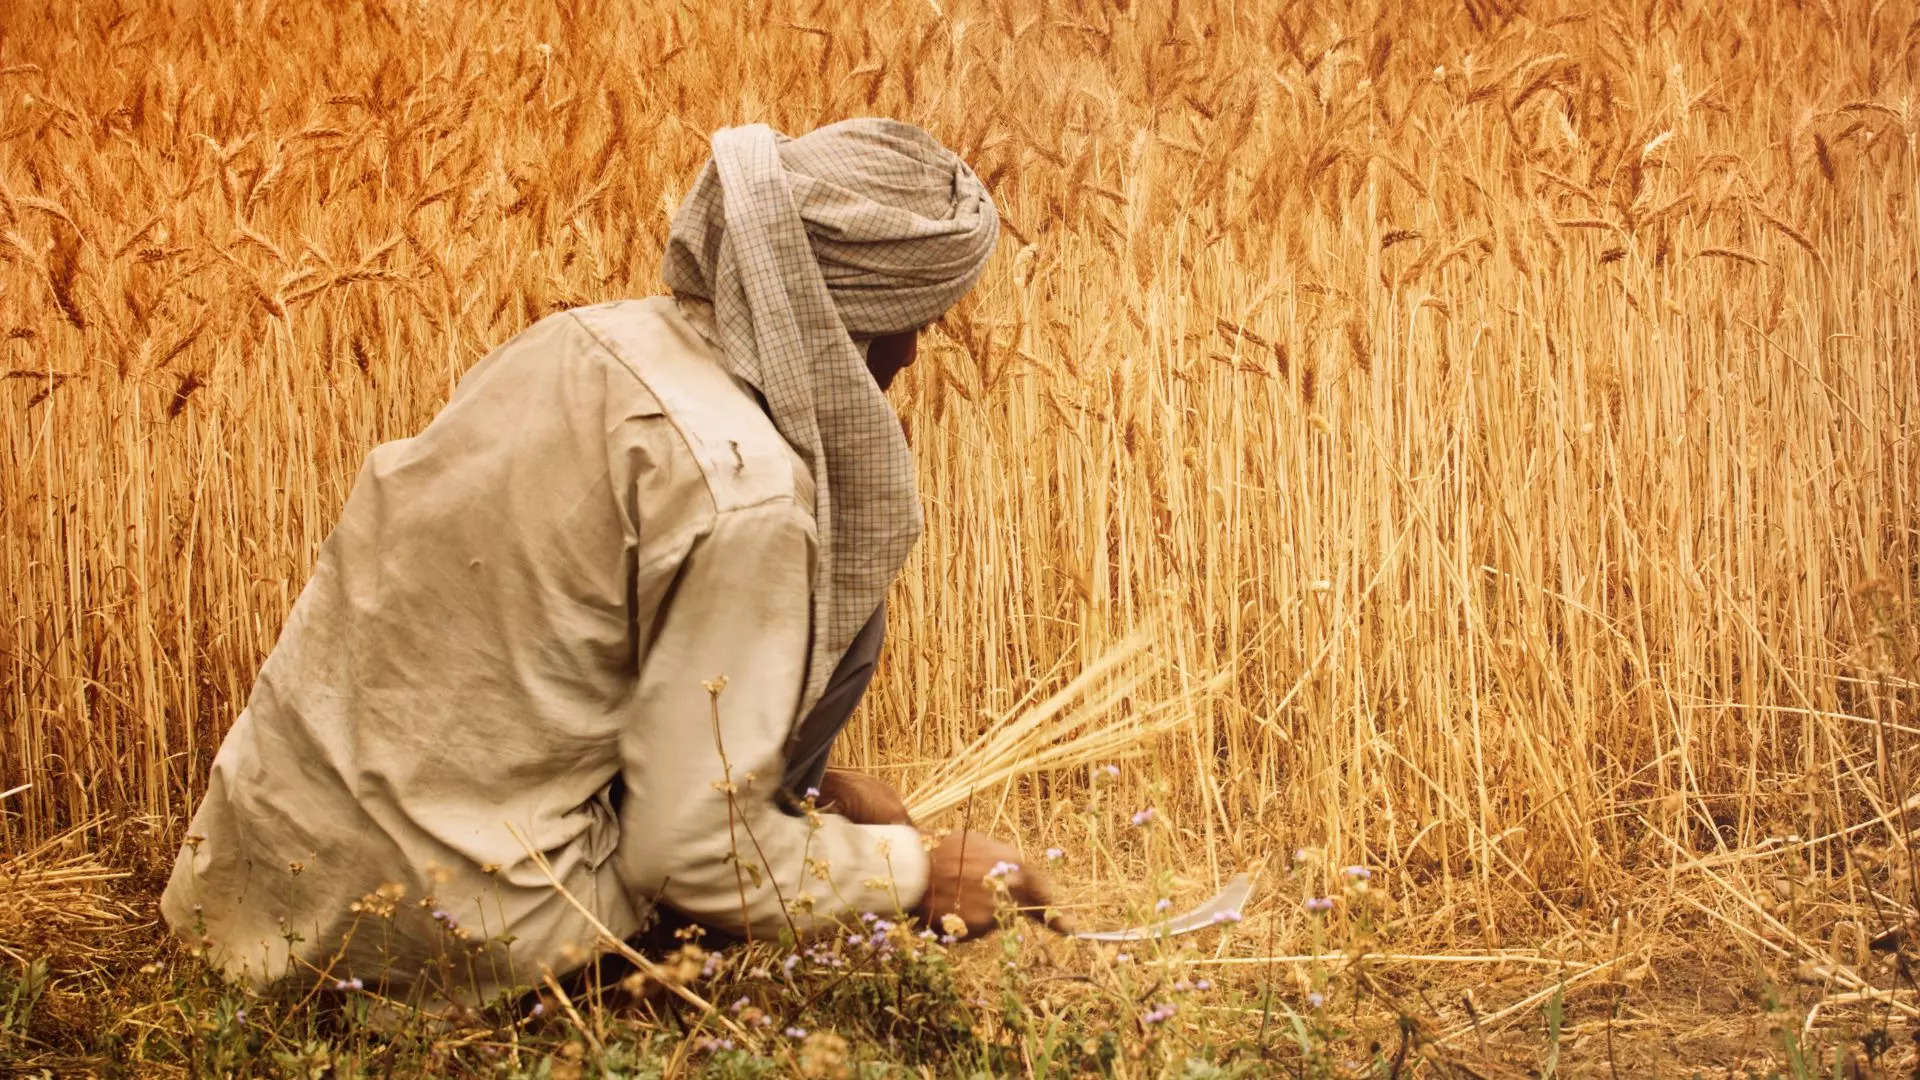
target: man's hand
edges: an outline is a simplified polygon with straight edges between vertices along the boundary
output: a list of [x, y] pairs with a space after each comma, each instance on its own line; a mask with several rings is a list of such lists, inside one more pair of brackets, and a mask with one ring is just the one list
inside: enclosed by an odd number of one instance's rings
[[819, 786], [818, 805], [822, 810], [839, 814], [858, 824], [869, 825], [913, 824], [903, 799], [889, 784], [875, 777], [849, 769], [828, 768]]
[[996, 928], [997, 888], [987, 879], [990, 873], [1003, 882], [1013, 903], [1021, 912], [1061, 933], [1072, 933], [1072, 922], [1065, 916], [1046, 911], [1053, 900], [1052, 883], [1043, 871], [1026, 866], [1015, 846], [982, 833], [960, 830], [942, 839], [931, 851], [928, 890], [914, 913], [929, 926], [943, 931], [943, 917], [951, 913], [965, 923], [964, 937], [974, 937]]

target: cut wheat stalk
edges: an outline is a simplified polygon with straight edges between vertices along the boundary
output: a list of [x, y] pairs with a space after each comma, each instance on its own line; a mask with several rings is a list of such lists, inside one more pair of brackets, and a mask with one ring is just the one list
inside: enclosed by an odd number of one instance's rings
[[[1134, 756], [1145, 751], [1153, 738], [1179, 729], [1193, 717], [1189, 701], [1169, 700], [1142, 707], [1128, 707], [1156, 670], [1139, 662], [1148, 645], [1144, 636], [1135, 635], [1106, 650], [1070, 682], [1029, 709], [1003, 715], [912, 791], [905, 800], [916, 819], [931, 819], [979, 794], [1028, 775]], [[1211, 692], [1226, 683], [1224, 672], [1204, 681], [1194, 693]]]

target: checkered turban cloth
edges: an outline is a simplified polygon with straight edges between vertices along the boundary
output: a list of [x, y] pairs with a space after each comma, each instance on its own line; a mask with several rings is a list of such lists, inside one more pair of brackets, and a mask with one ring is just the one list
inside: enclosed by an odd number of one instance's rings
[[765, 397], [775, 426], [813, 472], [819, 549], [813, 601], [815, 629], [807, 698], [813, 700], [849, 643], [878, 607], [921, 530], [921, 513], [905, 436], [854, 340], [918, 329], [936, 320], [976, 282], [998, 238], [998, 214], [984, 186], [966, 164], [918, 127], [888, 119], [864, 118], [835, 123], [794, 139], [757, 124], [720, 130], [712, 137], [712, 156], [671, 223], [664, 278], [675, 293], [710, 300], [726, 363]]

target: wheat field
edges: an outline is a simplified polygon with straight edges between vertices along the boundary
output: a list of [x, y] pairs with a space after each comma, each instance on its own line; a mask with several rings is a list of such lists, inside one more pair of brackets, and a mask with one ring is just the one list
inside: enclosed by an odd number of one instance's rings
[[[139, 5], [21, 0], [0, 13], [0, 706], [0, 851], [137, 827], [164, 859], [368, 449], [417, 431], [486, 350], [552, 310], [657, 291], [666, 224], [719, 126], [761, 120], [793, 134], [844, 116], [891, 114], [926, 127], [974, 164], [1004, 213], [1002, 244], [980, 287], [936, 328], [894, 394], [917, 456], [928, 530], [895, 590], [889, 651], [845, 756], [914, 788], [984, 732], [1136, 634], [1142, 668], [1102, 709], [1125, 737], [1071, 744], [1005, 783], [968, 784], [973, 822], [1074, 853], [1063, 873], [1090, 903], [1137, 879], [1149, 851], [1107, 807], [1157, 808], [1178, 887], [1199, 892], [1241, 866], [1284, 866], [1299, 847], [1372, 869], [1402, 949], [1602, 955], [1624, 939], [1648, 957], [1725, 956], [1838, 965], [1825, 989], [1909, 1018], [1920, 999], [1875, 975], [1857, 942], [1910, 915], [1919, 890], [1907, 831], [1920, 756], [1920, 444], [1919, 10], [1910, 2], [1305, 4], [1268, 0], [899, 0], [880, 9], [804, 0], [715, 5], [365, 0], [309, 12], [255, 0]], [[1299, 945], [1295, 880], [1275, 871], [1258, 911], [1275, 928], [1248, 953]], [[1112, 761], [1121, 776], [1095, 793], [1089, 768]]]

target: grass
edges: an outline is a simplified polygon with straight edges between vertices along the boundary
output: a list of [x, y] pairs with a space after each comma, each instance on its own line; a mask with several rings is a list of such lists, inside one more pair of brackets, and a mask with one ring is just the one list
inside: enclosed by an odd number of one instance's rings
[[[842, 937], [708, 949], [696, 932], [658, 953], [654, 978], [620, 968], [584, 985], [544, 980], [525, 995], [454, 1013], [412, 1011], [420, 1003], [385, 997], [383, 987], [298, 971], [264, 994], [224, 984], [189, 948], [146, 925], [128, 939], [102, 945], [96, 934], [52, 953], [91, 958], [95, 971], [68, 971], [60, 989], [43, 959], [0, 979], [0, 1043], [26, 1075], [450, 1075], [540, 1077], [970, 1076], [1313, 1077], [1636, 1075], [1796, 1077], [1900, 1075], [1901, 1051], [1881, 1014], [1813, 1027], [1813, 1009], [1832, 996], [1770, 983], [1762, 971], [1729, 1009], [1684, 1011], [1670, 994], [1647, 994], [1649, 956], [1553, 961], [1519, 950], [1497, 955], [1412, 954], [1391, 949], [1400, 923], [1368, 874], [1340, 867], [1338, 891], [1302, 909], [1302, 955], [1273, 955], [1270, 927], [1238, 925], [1184, 939], [1101, 946], [1068, 943], [1007, 912], [999, 935], [979, 943], [951, 945], [911, 924], [869, 918]], [[1688, 1052], [1709, 1042], [1646, 1038], [1646, 1005], [1715, 1029], [1722, 1071], [1705, 1072]], [[1475, 964], [1488, 998], [1521, 984], [1535, 991], [1496, 1008], [1433, 970]], [[1320, 853], [1302, 851], [1277, 881], [1310, 886], [1326, 876]], [[1236, 944], [1266, 946], [1259, 980], [1235, 977]]]
[[[1196, 946], [1217, 987], [1153, 1035], [1114, 1023], [1124, 1075], [1181, 1075], [1185, 1060], [1346, 1069], [1414, 1029], [1404, 1067], [1641, 1075], [1746, 1068], [1829, 1076], [1836, 1051], [1906, 1070], [1917, 996], [1910, 944], [1884, 948], [1920, 901], [1912, 831], [1920, 628], [1916, 442], [1920, 226], [1912, 4], [1300, 5], [1264, 0], [1099, 5], [951, 0], [849, 8], [792, 0], [745, 6], [419, 5], [376, 0], [319, 11], [183, 0], [167, 10], [29, 0], [0, 17], [0, 639], [0, 1011], [15, 1059], [181, 1073], [223, 1001], [152, 929], [152, 899], [207, 768], [368, 449], [418, 429], [485, 350], [557, 307], [654, 292], [667, 218], [719, 125], [761, 119], [793, 132], [842, 116], [886, 112], [924, 125], [973, 162], [1006, 214], [1002, 253], [895, 390], [916, 451], [929, 529], [892, 598], [894, 636], [846, 756], [982, 827], [1070, 853], [1061, 871], [1082, 922], [1125, 922], [1164, 897], [1183, 905], [1246, 865], [1267, 868], [1245, 923]], [[1101, 951], [1058, 944], [1020, 969], [1037, 1034], [1010, 1034], [1027, 1071], [1053, 1021], [1085, 1038], [1124, 1014], [1034, 1001], [1105, 978]], [[1149, 660], [1118, 690], [1022, 728], [1087, 666], [1129, 641]], [[263, 1054], [324, 1037], [333, 1019], [261, 1005]], [[859, 1007], [816, 1015], [871, 1061], [896, 1055]], [[1376, 918], [1304, 911], [1365, 865]], [[1003, 1028], [990, 1025], [929, 1069], [994, 1071]], [[995, 944], [946, 959], [968, 996], [1001, 985]], [[602, 1022], [593, 1011], [526, 1032], [527, 1062]]]

